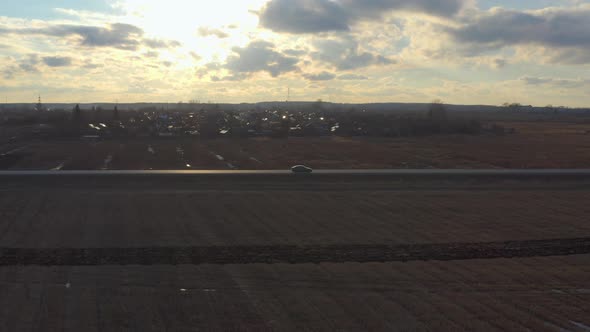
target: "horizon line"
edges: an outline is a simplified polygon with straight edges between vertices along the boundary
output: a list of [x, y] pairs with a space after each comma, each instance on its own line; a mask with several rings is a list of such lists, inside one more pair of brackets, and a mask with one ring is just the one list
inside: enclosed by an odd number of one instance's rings
[[[117, 102], [105, 101], [83, 102], [44, 102], [41, 104], [53, 104], [82, 105], [103, 104], [122, 105], [145, 104], [163, 104], [176, 105], [180, 104], [187, 105], [232, 105], [255, 104], [263, 104], [267, 103], [286, 104], [309, 103], [315, 103], [320, 102], [320, 100], [301, 100], [299, 101], [268, 101], [246, 102], [206, 102], [192, 103], [189, 101], [167, 102], [154, 102], [156, 101], [144, 102], [139, 101], [133, 102]], [[343, 102], [325, 101], [321, 100], [321, 103], [337, 105], [373, 105], [388, 104], [411, 105], [428, 105], [434, 102], [398, 102], [394, 101], [382, 102]], [[442, 105], [455, 106], [490, 107], [495, 107], [500, 108], [504, 107], [503, 105], [491, 104], [470, 104], [448, 103], [443, 102]], [[590, 109], [590, 106], [578, 106], [556, 105], [551, 105], [554, 108], [581, 109]], [[5, 102], [0, 104], [1, 105], [35, 105], [39, 102]], [[528, 104], [520, 104], [521, 107], [548, 108], [550, 105], [544, 105], [544, 106]]]

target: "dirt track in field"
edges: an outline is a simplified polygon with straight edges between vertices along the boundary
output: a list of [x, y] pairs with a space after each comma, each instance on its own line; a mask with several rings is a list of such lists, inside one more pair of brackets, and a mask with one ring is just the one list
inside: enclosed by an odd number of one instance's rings
[[83, 266], [110, 265], [176, 265], [191, 264], [195, 265], [206, 264], [267, 264], [288, 263], [292, 264], [321, 263], [355, 263], [414, 261], [450, 261], [455, 260], [561, 256], [590, 254], [590, 238], [582, 239], [566, 239], [480, 243], [465, 243], [387, 246], [383, 245], [299, 246], [246, 246], [224, 247], [161, 248], [123, 248], [61, 249], [0, 249], [0, 265]]

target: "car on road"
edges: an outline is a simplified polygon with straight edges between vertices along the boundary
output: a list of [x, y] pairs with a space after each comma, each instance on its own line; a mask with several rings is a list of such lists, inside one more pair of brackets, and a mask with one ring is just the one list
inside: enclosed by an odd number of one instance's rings
[[304, 165], [296, 165], [291, 168], [291, 171], [294, 173], [312, 173], [313, 171], [313, 169]]

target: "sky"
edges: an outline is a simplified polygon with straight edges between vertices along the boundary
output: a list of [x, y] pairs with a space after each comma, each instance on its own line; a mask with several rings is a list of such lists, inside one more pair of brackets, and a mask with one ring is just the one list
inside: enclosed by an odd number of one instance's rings
[[506, 102], [540, 106], [590, 107], [590, 0], [214, 0], [21, 0], [0, 2], [0, 97], [2, 102], [35, 102], [39, 94], [45, 102], [199, 102], [230, 103], [286, 100], [290, 90], [290, 101], [319, 100], [347, 103], [387, 102], [428, 102], [439, 99], [446, 103], [499, 105]]

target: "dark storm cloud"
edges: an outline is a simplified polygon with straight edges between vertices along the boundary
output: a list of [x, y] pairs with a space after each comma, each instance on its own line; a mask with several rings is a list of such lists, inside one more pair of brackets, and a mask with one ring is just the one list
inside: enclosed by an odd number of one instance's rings
[[224, 68], [228, 69], [234, 75], [231, 77], [241, 78], [246, 75], [258, 72], [268, 72], [271, 76], [276, 77], [284, 73], [298, 70], [297, 64], [299, 61], [297, 58], [288, 56], [277, 51], [274, 44], [263, 41], [254, 41], [245, 47], [236, 47], [232, 48], [233, 54], [227, 58]]
[[364, 52], [359, 49], [358, 42], [350, 37], [345, 38], [331, 39], [322, 39], [314, 41], [313, 44], [315, 51], [310, 54], [314, 60], [327, 63], [339, 70], [351, 70], [376, 65], [384, 65], [395, 64], [394, 60], [368, 52]]
[[137, 50], [139, 46], [144, 45], [150, 48], [171, 48], [180, 46], [180, 43], [173, 41], [166, 41], [151, 39], [141, 39], [144, 33], [142, 29], [133, 25], [127, 24], [115, 23], [105, 27], [74, 25], [51, 25], [44, 28], [32, 28], [16, 29], [0, 28], [0, 35], [6, 34], [27, 35], [38, 35], [62, 38], [73, 37], [77, 38], [79, 45], [87, 47], [109, 47], [124, 50]]
[[451, 17], [459, 13], [469, 0], [343, 0], [339, 1], [323, 0], [270, 0], [259, 14], [261, 26], [277, 32], [282, 32], [298, 34], [303, 33], [313, 33], [333, 31], [345, 31], [350, 30], [350, 26], [356, 22], [364, 19], [377, 18], [386, 13], [394, 11], [407, 11], [445, 17]]
[[43, 61], [47, 66], [52, 67], [59, 67], [70, 66], [72, 63], [72, 58], [68, 57], [52, 56], [54, 57], [43, 57]]
[[[497, 9], [474, 18], [459, 28], [447, 28], [446, 31], [452, 35], [456, 41], [478, 47], [482, 46], [499, 48], [504, 46], [525, 45], [537, 45], [570, 51], [561, 56], [561, 61], [576, 63], [586, 63], [590, 58], [590, 33], [590, 9], [550, 9], [533, 12], [522, 12]], [[560, 55], [554, 60], [559, 61]]]
[[332, 80], [336, 78], [336, 75], [332, 73], [326, 72], [325, 71], [318, 74], [307, 74], [303, 75], [304, 78], [311, 81], [327, 81]]

